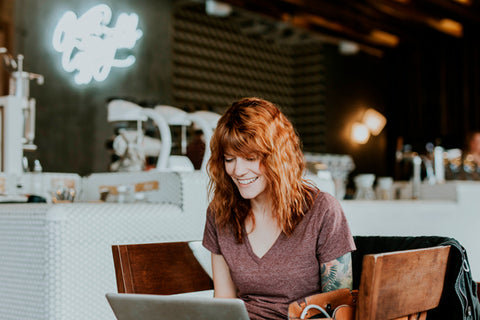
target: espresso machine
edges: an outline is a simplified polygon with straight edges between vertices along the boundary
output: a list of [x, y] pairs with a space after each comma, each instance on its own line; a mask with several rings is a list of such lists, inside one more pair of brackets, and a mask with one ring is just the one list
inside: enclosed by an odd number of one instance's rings
[[[175, 107], [164, 105], [157, 105], [153, 108], [144, 108], [135, 103], [121, 99], [114, 99], [108, 103], [108, 122], [112, 123], [123, 124], [129, 123], [131, 125], [116, 130], [115, 136], [108, 140], [107, 148], [113, 152], [117, 158], [110, 166], [110, 171], [116, 172], [121, 171], [138, 172], [146, 169], [145, 164], [146, 157], [155, 157], [157, 161], [154, 167], [156, 171], [167, 171], [188, 172], [194, 170], [193, 164], [185, 154], [187, 146], [187, 127], [194, 125], [203, 132], [207, 147], [220, 115], [209, 111], [200, 111], [189, 113]], [[180, 146], [180, 154], [173, 154], [172, 149], [175, 144], [172, 138], [179, 138], [171, 131], [173, 127], [180, 127], [180, 143], [176, 143]], [[148, 120], [152, 120], [159, 137], [150, 137], [145, 134], [145, 125]], [[207, 161], [210, 156], [210, 149], [206, 148], [202, 163], [201, 169], [205, 170]]]
[[117, 172], [135, 172], [145, 170], [145, 157], [149, 156], [158, 157], [162, 149], [169, 148], [169, 145], [163, 145], [161, 140], [144, 135], [144, 123], [151, 118], [158, 127], [158, 123], [164, 121], [151, 112], [149, 113], [147, 110], [132, 102], [119, 99], [115, 99], [108, 103], [108, 122], [114, 122], [133, 123], [136, 125], [118, 129], [111, 143], [111, 150], [118, 156], [118, 160], [114, 161], [110, 166], [110, 171]]
[[38, 85], [44, 84], [44, 78], [42, 75], [24, 71], [23, 68], [24, 55], [19, 54], [16, 59], [9, 54], [6, 48], [0, 48], [0, 54], [6, 68], [10, 75], [9, 84], [9, 92], [7, 96], [0, 97], [0, 111], [2, 131], [0, 157], [1, 171], [7, 174], [20, 175], [24, 172], [23, 159], [23, 152], [26, 150], [36, 150], [36, 145], [34, 144], [35, 132], [35, 99], [30, 97], [30, 81], [35, 79]]

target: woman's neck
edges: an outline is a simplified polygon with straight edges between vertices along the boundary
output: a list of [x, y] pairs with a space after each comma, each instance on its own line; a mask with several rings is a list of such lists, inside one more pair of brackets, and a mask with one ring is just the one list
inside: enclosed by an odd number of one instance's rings
[[265, 197], [261, 197], [263, 198], [259, 198], [251, 199], [250, 202], [251, 208], [254, 215], [254, 216], [258, 217], [266, 215], [271, 216], [272, 214], [272, 202], [268, 199]]
[[247, 233], [250, 234], [256, 229], [261, 230], [270, 230], [269, 232], [273, 233], [277, 235], [281, 228], [279, 227], [278, 222], [272, 211], [272, 201], [261, 201], [250, 199], [252, 215], [246, 218], [245, 225]]

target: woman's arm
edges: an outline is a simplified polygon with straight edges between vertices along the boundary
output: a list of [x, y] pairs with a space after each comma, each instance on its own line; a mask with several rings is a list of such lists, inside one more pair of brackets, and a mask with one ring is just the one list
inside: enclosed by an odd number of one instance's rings
[[326, 292], [331, 291], [342, 288], [347, 288], [352, 289], [353, 278], [352, 277], [352, 266], [351, 253], [347, 253], [339, 258], [326, 263], [321, 264], [320, 269], [321, 275], [321, 282], [322, 292]]
[[214, 296], [217, 298], [237, 298], [237, 290], [235, 284], [234, 284], [230, 274], [229, 268], [223, 256], [212, 253], [212, 267], [214, 287]]

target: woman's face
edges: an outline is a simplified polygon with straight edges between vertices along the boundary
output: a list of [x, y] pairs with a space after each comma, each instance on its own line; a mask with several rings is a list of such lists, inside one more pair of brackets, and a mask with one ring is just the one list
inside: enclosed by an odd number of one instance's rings
[[226, 154], [224, 156], [225, 169], [228, 175], [230, 176], [237, 187], [241, 195], [244, 199], [255, 200], [262, 200], [266, 193], [265, 193], [267, 182], [259, 158], [255, 156], [249, 157], [242, 157]]

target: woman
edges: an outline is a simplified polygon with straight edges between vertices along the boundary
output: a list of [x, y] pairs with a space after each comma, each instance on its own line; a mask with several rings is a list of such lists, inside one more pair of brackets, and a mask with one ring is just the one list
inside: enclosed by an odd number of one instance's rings
[[467, 145], [466, 152], [467, 156], [470, 155], [472, 161], [479, 167], [480, 167], [480, 131], [471, 131], [467, 136]]
[[314, 293], [329, 291], [344, 287], [352, 287], [351, 253], [355, 248], [351, 234], [340, 204], [331, 195], [322, 192], [303, 180], [305, 165], [299, 139], [292, 125], [279, 109], [270, 102], [256, 98], [245, 98], [234, 103], [220, 119], [210, 144], [212, 153], [208, 167], [212, 200], [208, 209], [203, 245], [212, 252], [212, 263], [215, 298], [241, 298], [245, 303], [251, 319], [286, 319], [289, 303]]

